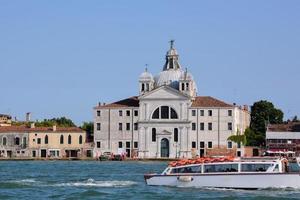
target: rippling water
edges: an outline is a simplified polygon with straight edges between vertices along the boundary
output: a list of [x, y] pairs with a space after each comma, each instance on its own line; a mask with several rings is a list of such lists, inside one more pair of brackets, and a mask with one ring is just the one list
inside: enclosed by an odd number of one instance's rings
[[147, 186], [144, 181], [143, 174], [149, 172], [161, 172], [166, 166], [166, 162], [109, 162], [87, 161], [0, 161], [0, 199], [98, 199], [187, 199], [282, 199], [300, 199], [300, 189], [272, 189], [252, 191], [205, 188], [189, 188], [161, 187]]

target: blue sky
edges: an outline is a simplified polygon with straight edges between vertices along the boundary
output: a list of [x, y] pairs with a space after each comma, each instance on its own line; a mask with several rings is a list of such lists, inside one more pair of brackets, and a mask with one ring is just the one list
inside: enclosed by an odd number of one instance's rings
[[138, 94], [138, 77], [148, 63], [149, 72], [156, 74], [162, 70], [165, 54], [169, 47], [169, 39], [175, 39], [175, 45], [180, 55], [180, 63], [192, 73], [198, 84], [198, 95], [209, 95], [231, 103], [252, 105], [255, 101], [263, 99], [271, 101], [285, 113], [285, 119], [300, 114], [300, 95], [299, 91], [300, 81], [300, 1], [253, 0], [193, 1], [95, 1], [62, 1], [58, 0], [38, 1], [6, 1], [2, 0], [0, 4], [0, 113], [7, 113], [21, 120], [25, 118], [25, 112], [32, 112], [34, 119], [40, 119], [64, 116], [71, 118], [79, 125], [84, 121], [92, 121], [92, 107], [99, 102], [110, 102]]

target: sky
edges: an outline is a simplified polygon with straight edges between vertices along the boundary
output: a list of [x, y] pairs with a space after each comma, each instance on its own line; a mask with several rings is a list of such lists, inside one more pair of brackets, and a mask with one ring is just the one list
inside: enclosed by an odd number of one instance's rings
[[271, 0], [246, 0], [178, 1], [174, 0], [166, 1], [157, 0], [145, 1], [136, 0], [126, 1], [105, 1], [91, 0], [87, 1], [31, 0], [23, 1], [1, 0], [0, 8], [0, 113], [10, 114], [20, 120], [25, 120], [25, 112], [31, 112], [33, 120], [65, 116], [72, 119], [78, 126], [84, 121], [93, 121], [93, 107], [99, 102], [112, 102], [138, 94], [138, 78], [147, 63], [149, 72], [155, 75], [162, 70], [166, 52], [169, 48], [169, 40], [174, 39], [176, 48], [180, 56], [180, 64], [194, 75], [198, 87], [198, 95], [215, 97], [229, 103], [252, 105], [255, 101], [267, 100], [272, 102], [285, 113], [285, 119], [300, 115], [300, 77], [300, 1], [294, 0], [285, 1]]

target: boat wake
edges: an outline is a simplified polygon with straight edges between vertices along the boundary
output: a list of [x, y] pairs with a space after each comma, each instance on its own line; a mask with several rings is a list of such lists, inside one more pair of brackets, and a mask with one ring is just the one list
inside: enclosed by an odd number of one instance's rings
[[130, 181], [120, 181], [116, 180], [106, 181], [96, 181], [93, 179], [89, 179], [85, 181], [70, 182], [62, 183], [47, 183], [39, 181], [37, 181], [34, 179], [22, 179], [20, 180], [11, 180], [1, 183], [17, 185], [25, 186], [29, 186], [48, 187], [127, 187], [138, 184], [136, 183], [138, 182]]
[[65, 187], [126, 187], [134, 185], [138, 184], [137, 183], [132, 181], [119, 181], [115, 180], [111, 181], [96, 181], [93, 179], [89, 179], [86, 181], [81, 182], [77, 182], [59, 183], [54, 185], [54, 186]]
[[34, 179], [22, 179], [20, 180], [10, 180], [5, 183], [9, 183], [16, 184], [26, 185], [39, 184], [40, 182], [41, 181], [37, 181]]

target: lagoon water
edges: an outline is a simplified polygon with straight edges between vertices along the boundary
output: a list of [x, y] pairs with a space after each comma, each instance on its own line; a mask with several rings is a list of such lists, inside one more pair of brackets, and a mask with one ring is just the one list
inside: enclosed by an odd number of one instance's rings
[[161, 172], [166, 166], [167, 162], [110, 162], [88, 161], [0, 161], [0, 199], [76, 199], [159, 199], [163, 200], [168, 199], [255, 199], [300, 199], [300, 189], [270, 189], [253, 191], [205, 188], [187, 188], [165, 187], [155, 187], [146, 185], [143, 178], [143, 174], [149, 172]]

